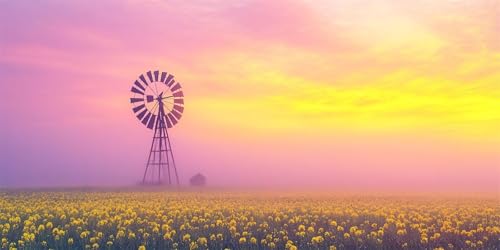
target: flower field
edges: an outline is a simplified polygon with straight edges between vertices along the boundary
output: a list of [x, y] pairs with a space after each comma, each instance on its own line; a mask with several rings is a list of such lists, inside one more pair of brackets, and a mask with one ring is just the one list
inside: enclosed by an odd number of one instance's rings
[[179, 192], [145, 191], [40, 191], [0, 191], [0, 223], [1, 249], [207, 249], [406, 249], [498, 249], [500, 241], [500, 204], [498, 198], [474, 198], [468, 199], [383, 196], [334, 195], [278, 193], [225, 192], [208, 191], [204, 192], [185, 191]]

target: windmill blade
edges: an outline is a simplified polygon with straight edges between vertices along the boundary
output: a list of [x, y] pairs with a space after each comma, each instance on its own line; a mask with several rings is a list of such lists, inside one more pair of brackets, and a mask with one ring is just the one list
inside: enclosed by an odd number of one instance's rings
[[177, 82], [171, 89], [172, 93], [173, 92], [181, 88], [180, 83]]
[[164, 83], [168, 86], [169, 86], [169, 88], [172, 83], [172, 81], [174, 77], [173, 75], [168, 75], [168, 76]]
[[167, 115], [170, 119], [172, 123], [172, 125], [175, 125], [177, 123], [177, 119], [171, 114], [169, 112]]
[[161, 77], [160, 82], [164, 82], [167, 75], [167, 73], [166, 72], [162, 72], [161, 75]]
[[147, 109], [144, 109], [142, 112], [137, 115], [137, 117], [139, 120], [143, 120], [142, 119], [144, 116], [148, 111]]
[[157, 82], [158, 81], [159, 71], [157, 70], [158, 71], [154, 71], [154, 81]]
[[171, 87], [175, 82], [175, 79], [172, 79], [167, 85], [170, 89]]
[[174, 95], [172, 96], [177, 97], [184, 97], [183, 92], [181, 91], [179, 91], [172, 94]]
[[148, 70], [147, 75], [150, 81], [150, 83], [154, 82], [153, 79], [152, 73], [153, 72], [149, 71]]
[[145, 91], [145, 87], [144, 87], [136, 80], [134, 83], [135, 85], [143, 91]]
[[154, 96], [150, 95], [147, 95], [146, 98], [147, 102], [149, 103], [154, 101]]
[[130, 102], [133, 103], [138, 102], [142, 102], [145, 100], [142, 98], [130, 98]]
[[166, 123], [168, 128], [174, 127], [173, 126], [169, 118], [165, 115], [164, 114], [164, 119]]
[[132, 87], [131, 90], [133, 92], [141, 95], [145, 95], [143, 94], [145, 93], [140, 90], [134, 87]]
[[174, 86], [175, 81], [173, 78], [167, 85], [167, 87], [170, 87], [168, 88], [172, 87], [173, 84]]
[[145, 108], [145, 105], [143, 104], [140, 105], [133, 108], [134, 113], [136, 113], [141, 110]]
[[147, 87], [148, 85], [148, 83], [145, 78], [144, 75], [140, 75], [139, 78]]
[[149, 120], [151, 116], [151, 113], [148, 112], [146, 116], [145, 116], [143, 120], [142, 118], [142, 123], [145, 125], [147, 125]]
[[155, 126], [154, 125], [156, 119], [156, 115], [152, 115], [151, 119], [150, 119], [148, 124], [147, 127], [151, 129]]
[[170, 113], [174, 115], [177, 120], [180, 120], [181, 116], [181, 114], [177, 111], [173, 109]]
[[182, 98], [175, 98], [174, 101], [175, 104], [184, 104], [184, 102]]
[[173, 109], [178, 111], [178, 112], [182, 114], [184, 109], [185, 108], [179, 105], [175, 105], [174, 104]]

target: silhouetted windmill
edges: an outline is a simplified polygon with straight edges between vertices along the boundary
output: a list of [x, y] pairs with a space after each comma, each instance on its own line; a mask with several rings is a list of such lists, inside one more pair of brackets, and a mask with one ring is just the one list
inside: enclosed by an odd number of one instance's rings
[[132, 97], [130, 101], [133, 105], [133, 111], [138, 119], [149, 129], [154, 129], [154, 134], [142, 182], [144, 184], [164, 184], [165, 173], [168, 177], [168, 185], [172, 184], [172, 179], [174, 175], [176, 183], [179, 186], [179, 179], [170, 141], [167, 129], [172, 127], [178, 122], [182, 115], [184, 108], [184, 97], [180, 84], [174, 80], [174, 76], [166, 72], [154, 71], [149, 71], [145, 74], [141, 74], [131, 87]]

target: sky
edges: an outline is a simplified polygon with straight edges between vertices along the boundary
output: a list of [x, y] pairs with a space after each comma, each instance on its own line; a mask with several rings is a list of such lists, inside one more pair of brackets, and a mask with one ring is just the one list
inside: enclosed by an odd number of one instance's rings
[[179, 123], [169, 131], [181, 181], [185, 184], [192, 175], [203, 172], [211, 186], [343, 190], [385, 190], [476, 192], [500, 192], [500, 1], [490, 0], [401, 1], [397, 0], [353, 1], [310, 0], [268, 1], [186, 1], [180, 0], [130, 1], [0, 1], [0, 81], [2, 97], [0, 103], [0, 187], [131, 185], [139, 181], [144, 170], [152, 135], [134, 116], [129, 102], [131, 85], [139, 75], [149, 70], [170, 71], [182, 85], [185, 97], [185, 112]]

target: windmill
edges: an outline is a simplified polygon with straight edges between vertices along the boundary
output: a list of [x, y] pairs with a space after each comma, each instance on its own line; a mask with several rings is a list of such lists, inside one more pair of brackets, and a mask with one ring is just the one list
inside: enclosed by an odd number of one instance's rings
[[132, 110], [141, 123], [145, 125], [148, 129], [154, 130], [153, 137], [145, 170], [143, 175], [142, 184], [146, 185], [173, 184], [174, 176], [176, 185], [179, 185], [179, 178], [169, 137], [168, 130], [178, 123], [182, 115], [184, 108], [184, 97], [180, 83], [176, 82], [173, 75], [166, 72], [162, 72], [158, 71], [149, 71], [139, 76], [132, 86], [131, 90], [132, 94], [130, 101], [133, 106]]

